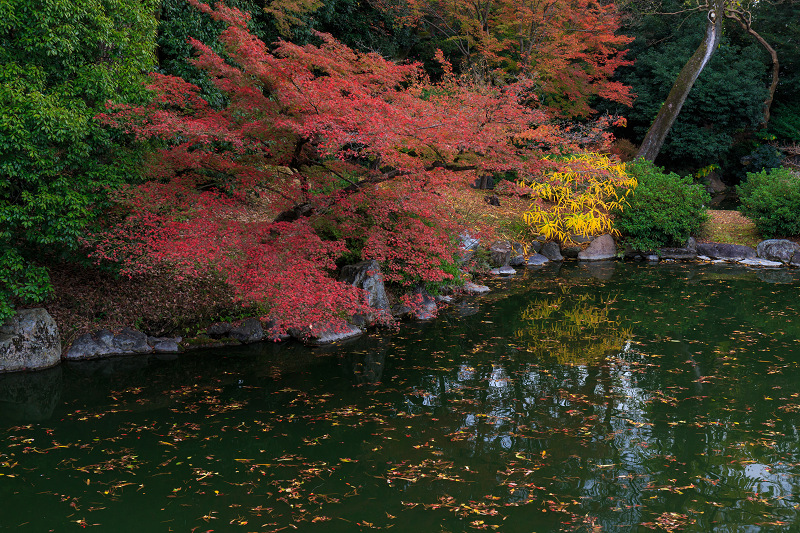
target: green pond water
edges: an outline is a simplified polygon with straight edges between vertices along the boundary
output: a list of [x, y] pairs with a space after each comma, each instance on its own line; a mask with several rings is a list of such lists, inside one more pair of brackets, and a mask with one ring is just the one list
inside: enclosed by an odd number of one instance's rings
[[0, 530], [38, 532], [91, 530], [107, 532], [349, 532], [392, 528], [394, 532], [697, 531], [735, 532], [800, 530], [800, 368], [800, 271], [754, 270], [718, 265], [568, 265], [527, 272], [515, 280], [490, 282], [493, 293], [454, 302], [434, 321], [369, 335], [349, 344], [325, 349], [269, 344], [186, 353], [177, 358], [133, 357], [68, 364], [40, 373], [0, 376]]

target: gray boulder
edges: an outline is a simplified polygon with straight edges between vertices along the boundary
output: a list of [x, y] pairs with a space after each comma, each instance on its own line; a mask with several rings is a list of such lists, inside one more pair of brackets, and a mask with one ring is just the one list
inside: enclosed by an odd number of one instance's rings
[[292, 336], [311, 346], [320, 346], [356, 338], [364, 333], [362, 329], [352, 324], [346, 322], [342, 321], [333, 321], [322, 323], [317, 323], [305, 328], [291, 330]]
[[65, 359], [70, 360], [80, 360], [97, 358], [115, 354], [123, 353], [113, 346], [113, 339], [114, 335], [110, 330], [104, 329], [91, 333], [87, 333], [80, 336], [72, 343], [65, 355]]
[[183, 339], [180, 337], [148, 337], [148, 343], [152, 346], [155, 353], [160, 354], [177, 353], [180, 351], [179, 344]]
[[640, 261], [644, 259], [645, 254], [635, 249], [629, 244], [624, 247], [623, 253], [623, 259], [627, 260]]
[[148, 342], [148, 337], [143, 333], [129, 328], [125, 328], [116, 335], [107, 329], [100, 330], [82, 335], [74, 341], [65, 355], [66, 360], [80, 360], [100, 358], [112, 355], [153, 353], [153, 349]]
[[698, 253], [697, 243], [694, 237], [689, 237], [687, 243], [682, 247], [666, 247], [658, 249], [658, 254], [662, 260], [669, 260], [680, 261], [693, 260], [697, 259]]
[[536, 253], [528, 258], [527, 265], [530, 267], [541, 266], [546, 264], [550, 262], [548, 258], [543, 255]]
[[790, 266], [799, 267], [800, 267], [800, 252], [796, 252], [798, 253], [795, 253], [791, 260], [789, 264]]
[[45, 309], [38, 308], [20, 310], [13, 316], [0, 325], [0, 373], [27, 370], [34, 370], [48, 368], [56, 365], [60, 362], [61, 354], [61, 341], [57, 326], [55, 322]]
[[139, 354], [150, 353], [154, 350], [149, 344], [147, 335], [139, 331], [129, 328], [125, 328], [118, 333], [114, 335], [113, 342], [114, 347], [121, 353], [128, 354]]
[[476, 284], [472, 282], [468, 282], [464, 284], [462, 289], [465, 294], [474, 295], [478, 294], [482, 294], [490, 292], [490, 288], [484, 285]]
[[757, 257], [773, 261], [778, 261], [784, 264], [789, 264], [792, 260], [793, 256], [800, 250], [800, 245], [788, 240], [782, 239], [769, 239], [759, 243], [756, 249]]
[[771, 267], [780, 267], [784, 264], [778, 261], [773, 261], [761, 258], [754, 258], [752, 259], [745, 259], [738, 262], [740, 264], [748, 266]]
[[693, 260], [697, 258], [697, 253], [687, 248], [659, 248], [658, 254], [662, 260], [677, 260], [675, 261]]
[[508, 266], [512, 255], [512, 244], [508, 241], [497, 241], [490, 246], [489, 251], [491, 264], [496, 267]]
[[233, 328], [232, 324], [228, 322], [217, 322], [209, 325], [206, 331], [209, 336], [213, 338], [219, 338], [223, 337], [228, 336]]
[[739, 261], [743, 259], [754, 259], [757, 255], [756, 250], [751, 247], [741, 245], [720, 243], [699, 243], [697, 246], [697, 252], [701, 255], [706, 256], [710, 259], [720, 259], [728, 261]]
[[244, 344], [248, 344], [258, 342], [264, 340], [265, 334], [260, 320], [256, 318], [248, 318], [238, 325], [232, 328], [228, 335]]
[[573, 243], [579, 245], [590, 243], [594, 241], [597, 237], [591, 235], [587, 236], [579, 234], [571, 234], [569, 240]]
[[592, 261], [607, 260], [615, 258], [617, 254], [616, 245], [612, 236], [608, 234], [605, 234], [594, 239], [585, 250], [581, 251], [578, 255], [578, 259], [582, 261]]
[[509, 267], [518, 267], [523, 266], [526, 264], [526, 260], [524, 256], [522, 255], [514, 255], [510, 258], [509, 263]]
[[479, 249], [480, 241], [466, 232], [459, 236], [460, 240], [460, 247], [459, 262], [462, 264], [469, 262], [473, 257], [476, 251]]
[[564, 258], [571, 259], [577, 259], [582, 250], [581, 246], [573, 245], [568, 246], [562, 246], [561, 252]]
[[503, 267], [494, 268], [489, 271], [489, 274], [493, 275], [504, 276], [511, 276], [516, 275], [516, 271], [513, 267], [509, 266], [505, 266]]
[[548, 259], [552, 261], [563, 261], [564, 258], [561, 252], [561, 249], [558, 243], [550, 241], [543, 244], [539, 253]]
[[525, 265], [525, 247], [522, 243], [516, 242], [511, 243], [512, 248], [512, 252], [509, 261], [508, 266], [515, 267], [519, 267]]
[[351, 318], [351, 322], [360, 327], [372, 325], [387, 318], [390, 313], [390, 306], [379, 264], [375, 259], [343, 267], [339, 277], [339, 280], [350, 284], [365, 291], [367, 303], [373, 310], [365, 314], [358, 314]]
[[528, 247], [528, 253], [539, 253], [544, 243], [542, 240], [537, 239], [530, 243]]
[[721, 179], [716, 171], [712, 171], [704, 177], [700, 179], [707, 191], [711, 194], [719, 194], [724, 192], [727, 190], [727, 186]]

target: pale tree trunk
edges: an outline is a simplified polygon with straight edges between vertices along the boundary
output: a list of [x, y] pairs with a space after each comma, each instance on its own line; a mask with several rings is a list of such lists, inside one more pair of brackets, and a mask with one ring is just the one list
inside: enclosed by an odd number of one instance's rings
[[706, 67], [718, 46], [722, 35], [724, 12], [724, 0], [714, 0], [712, 6], [708, 13], [708, 21], [704, 38], [700, 45], [681, 70], [669, 94], [662, 105], [660, 110], [648, 131], [636, 155], [652, 162], [657, 157], [670, 130], [695, 82], [702, 71]]

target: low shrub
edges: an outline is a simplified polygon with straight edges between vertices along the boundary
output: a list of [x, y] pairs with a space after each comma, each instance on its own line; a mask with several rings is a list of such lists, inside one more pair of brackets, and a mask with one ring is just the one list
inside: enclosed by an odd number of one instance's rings
[[770, 238], [776, 236], [788, 236], [800, 234], [800, 176], [785, 168], [776, 168], [753, 173], [748, 173], [745, 181], [737, 187], [741, 204], [739, 209], [741, 213], [753, 221], [761, 234], [765, 237]]
[[711, 198], [701, 185], [692, 183], [692, 177], [682, 177], [674, 173], [664, 173], [663, 169], [641, 158], [626, 164], [626, 172], [638, 181], [638, 185], [628, 199], [629, 206], [615, 212], [614, 227], [620, 231], [626, 241], [638, 250], [651, 250], [665, 246], [679, 246], [685, 243], [691, 234], [697, 232], [708, 217], [706, 205]]

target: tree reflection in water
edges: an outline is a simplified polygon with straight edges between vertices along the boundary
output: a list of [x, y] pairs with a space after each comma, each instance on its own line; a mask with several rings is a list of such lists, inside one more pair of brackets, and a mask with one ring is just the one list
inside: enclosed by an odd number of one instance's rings
[[771, 285], [749, 270], [717, 267], [619, 265], [593, 269], [567, 265], [508, 283], [507, 290], [469, 301], [472, 315], [457, 306], [434, 321], [320, 351], [293, 345], [264, 345], [183, 355], [174, 361], [135, 359], [68, 365], [45, 381], [0, 378], [0, 528], [37, 532], [79, 525], [123, 533], [144, 529], [350, 532], [391, 527], [394, 532], [495, 530], [507, 533], [558, 531], [794, 531], [800, 521], [800, 437], [796, 428], [800, 414], [800, 336], [797, 271], [786, 271], [793, 284]]

